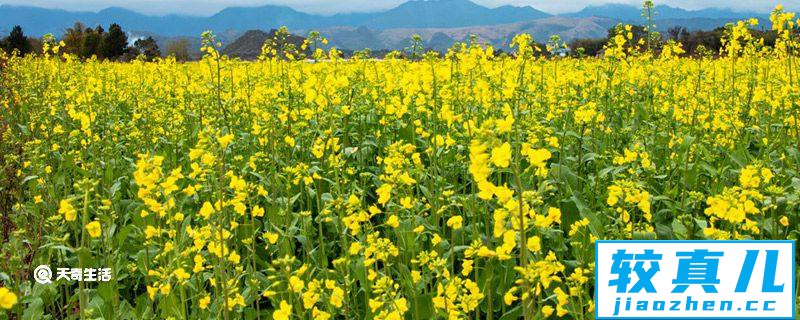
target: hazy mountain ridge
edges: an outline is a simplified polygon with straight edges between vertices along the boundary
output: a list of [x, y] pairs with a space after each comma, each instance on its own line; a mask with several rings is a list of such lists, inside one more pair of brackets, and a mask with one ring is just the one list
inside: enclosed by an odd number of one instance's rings
[[76, 21], [80, 21], [87, 25], [118, 23], [127, 30], [158, 33], [167, 36], [195, 36], [206, 30], [222, 31], [231, 29], [241, 31], [253, 29], [269, 29], [281, 26], [286, 26], [292, 29], [303, 29], [339, 26], [363, 26], [375, 29], [410, 27], [457, 27], [518, 22], [546, 17], [551, 15], [529, 7], [504, 6], [496, 8], [489, 8], [478, 5], [466, 0], [439, 0], [437, 1], [409, 1], [395, 8], [375, 13], [357, 13], [326, 16], [304, 13], [285, 6], [268, 5], [256, 7], [229, 7], [209, 17], [198, 17], [174, 15], [162, 16], [148, 16], [126, 9], [114, 7], [95, 12], [73, 12], [62, 10], [23, 6], [0, 5], [1, 29], [9, 29], [15, 25], [20, 25], [30, 34], [38, 36], [48, 33], [61, 34]]
[[[741, 12], [728, 9], [710, 8], [695, 10], [688, 10], [680, 8], [663, 5], [657, 5], [654, 9], [655, 14], [653, 18], [656, 20], [689, 20], [693, 19], [734, 21], [735, 20], [746, 19], [751, 17], [768, 20], [769, 15], [750, 12]], [[602, 5], [589, 6], [575, 13], [564, 14], [563, 16], [574, 17], [606, 17], [620, 20], [626, 22], [630, 22], [641, 23], [644, 19], [642, 15], [642, 9], [631, 5], [621, 4], [606, 4]]]
[[[400, 50], [409, 46], [412, 34], [420, 34], [425, 48], [443, 51], [451, 47], [454, 43], [468, 41], [473, 34], [479, 42], [490, 44], [497, 48], [507, 49], [507, 45], [516, 34], [523, 33], [531, 34], [535, 39], [543, 41], [555, 34], [568, 41], [580, 37], [601, 38], [607, 36], [607, 30], [618, 22], [613, 19], [596, 17], [582, 18], [556, 17], [550, 17], [531, 21], [497, 25], [451, 28], [411, 28], [371, 29], [364, 27], [331, 27], [317, 30], [324, 36], [329, 39], [329, 46], [351, 50], [361, 50], [367, 48], [374, 50]], [[267, 33], [259, 30], [250, 30], [225, 48], [224, 52], [236, 56], [248, 59], [255, 57], [260, 50], [263, 43], [267, 38]], [[304, 34], [309, 30], [296, 30], [295, 34]]]
[[[209, 29], [219, 32], [230, 30], [241, 32], [253, 29], [269, 30], [283, 25], [295, 30], [317, 29], [335, 27], [366, 27], [372, 29], [421, 28], [455, 28], [507, 24], [535, 20], [553, 16], [528, 6], [503, 6], [495, 8], [484, 7], [467, 0], [435, 0], [431, 1], [408, 1], [394, 8], [379, 12], [338, 14], [330, 16], [317, 15], [301, 12], [286, 6], [269, 5], [254, 7], [228, 7], [211, 16], [203, 17], [175, 15], [159, 16], [149, 16], [126, 9], [114, 7], [95, 12], [75, 12], [26, 6], [0, 5], [0, 30], [9, 29], [14, 25], [21, 25], [28, 34], [40, 36], [46, 33], [60, 34], [78, 20], [87, 25], [118, 23], [126, 30], [155, 33], [165, 36], [196, 36]], [[656, 7], [656, 19], [704, 19], [708, 21], [740, 19], [754, 17], [765, 18], [764, 14], [759, 15], [751, 12], [738, 12], [726, 9], [712, 9], [690, 10], [660, 5]], [[608, 4], [600, 6], [589, 6], [578, 12], [560, 15], [573, 18], [603, 17], [629, 22], [641, 22], [641, 9], [634, 6], [619, 4]]]
[[[540, 41], [546, 41], [551, 35], [555, 34], [566, 40], [582, 37], [606, 37], [608, 29], [617, 23], [615, 19], [592, 17], [586, 18], [550, 17], [531, 21], [513, 23], [509, 24], [451, 28], [400, 28], [370, 31], [382, 42], [384, 48], [402, 48], [409, 45], [410, 35], [419, 34], [426, 45], [431, 48], [436, 49], [448, 48], [453, 42], [469, 40], [470, 35], [475, 35], [478, 41], [491, 44], [496, 47], [506, 46], [515, 35], [521, 33], [528, 33]], [[331, 32], [326, 28], [319, 31], [324, 35], [328, 35], [333, 41], [337, 41], [337, 35], [341, 36], [341, 33]]]
[[[253, 60], [257, 58], [261, 55], [263, 46], [266, 41], [275, 38], [277, 31], [275, 28], [267, 32], [260, 30], [250, 30], [246, 32], [241, 36], [226, 46], [222, 51], [225, 54], [250, 60]], [[286, 40], [287, 43], [292, 44], [299, 50], [305, 38], [295, 35], [289, 35]]]
[[[427, 47], [440, 50], [445, 49], [457, 41], [464, 41], [473, 33], [481, 41], [500, 47], [504, 45], [517, 33], [531, 33], [537, 41], [544, 42], [554, 33], [566, 40], [581, 38], [605, 38], [608, 29], [617, 23], [642, 24], [641, 9], [632, 5], [614, 4], [587, 7], [578, 12], [554, 16], [530, 7], [506, 6], [488, 8], [466, 0], [433, 0], [429, 1], [409, 1], [389, 10], [369, 13], [350, 13], [327, 16], [304, 13], [285, 6], [268, 5], [255, 7], [229, 7], [207, 17], [174, 15], [160, 16], [148, 16], [126, 9], [114, 7], [95, 12], [79, 12], [23, 6], [0, 5], [0, 32], [6, 32], [14, 25], [21, 25], [27, 35], [41, 36], [46, 33], [60, 35], [78, 20], [89, 26], [119, 23], [132, 37], [152, 34], [160, 43], [176, 37], [190, 37], [194, 47], [199, 34], [206, 30], [214, 30], [225, 44], [230, 43], [249, 30], [269, 30], [286, 25], [293, 33], [304, 34], [311, 30], [318, 30], [331, 41], [331, 45], [344, 49], [359, 50], [364, 48], [393, 50], [407, 47], [412, 34], [421, 34]], [[673, 26], [683, 26], [690, 30], [716, 28], [728, 22], [754, 17], [764, 20], [767, 15], [721, 9], [688, 10], [660, 5], [656, 9], [655, 23], [662, 32]]]
[[126, 30], [131, 30], [157, 33], [166, 36], [195, 36], [199, 34], [193, 32], [200, 24], [200, 18], [176, 15], [160, 16], [147, 16], [126, 9], [114, 7], [105, 9], [98, 12], [74, 12], [58, 9], [49, 9], [25, 6], [0, 5], [0, 29], [4, 30], [16, 25], [21, 25], [27, 34], [39, 36], [49, 33], [60, 35], [77, 21], [89, 26], [102, 25], [106, 27], [111, 23], [118, 23]]

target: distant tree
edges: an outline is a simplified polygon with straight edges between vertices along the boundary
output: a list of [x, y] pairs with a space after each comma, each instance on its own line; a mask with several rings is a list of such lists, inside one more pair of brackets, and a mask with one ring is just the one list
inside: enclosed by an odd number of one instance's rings
[[102, 38], [101, 48], [102, 56], [107, 59], [116, 60], [124, 55], [128, 46], [128, 40], [126, 35], [118, 24], [115, 23], [110, 25], [107, 33]]
[[763, 39], [764, 43], [764, 45], [770, 47], [774, 47], [778, 36], [776, 32], [773, 30], [751, 30], [751, 33], [752, 31], [754, 37], [758, 39]]
[[668, 38], [669, 40], [673, 40], [677, 42], [682, 42], [686, 40], [686, 39], [689, 35], [689, 33], [685, 27], [679, 26], [675, 26], [673, 27], [668, 29], [667, 32]]
[[17, 24], [12, 30], [7, 38], [3, 40], [3, 48], [6, 52], [11, 53], [16, 51], [18, 55], [23, 56], [31, 52], [32, 48], [31, 44], [28, 39], [24, 34], [21, 27]]
[[[700, 30], [689, 33], [686, 38], [682, 41], [684, 48], [689, 55], [701, 55], [701, 53], [707, 53], [718, 54], [722, 46], [721, 40], [724, 34], [724, 28], [720, 27], [711, 31], [704, 31]], [[704, 49], [699, 50], [700, 46]]]
[[190, 59], [189, 48], [189, 42], [186, 38], [181, 38], [168, 42], [165, 46], [165, 52], [166, 56], [170, 56], [174, 57], [177, 61], [187, 61]]
[[573, 50], [573, 53], [577, 55], [593, 57], [598, 55], [602, 50], [604, 45], [607, 41], [607, 39], [590, 39], [583, 38], [579, 39], [575, 39], [570, 42], [568, 46]]
[[[639, 40], [644, 41], [648, 35], [647, 30], [645, 26], [637, 25], [631, 25], [631, 31], [633, 38], [631, 42], [635, 43], [639, 43]], [[616, 29], [611, 27], [608, 32], [607, 40], [612, 39], [615, 35]]]
[[65, 46], [60, 50], [66, 53], [81, 56], [84, 39], [84, 34], [87, 28], [80, 22], [75, 22], [74, 26], [67, 29], [64, 34], [63, 39]]
[[84, 32], [79, 56], [82, 58], [89, 58], [95, 55], [99, 58], [103, 58], [104, 57], [100, 49], [102, 45], [104, 35], [104, 31], [101, 26], [97, 26], [95, 29], [87, 28]]
[[372, 50], [368, 48], [366, 48], [362, 50], [355, 51], [352, 53], [352, 57], [358, 59], [368, 59], [372, 58]]
[[134, 58], [139, 56], [143, 57], [145, 61], [152, 61], [156, 58], [161, 56], [160, 50], [155, 40], [151, 36], [143, 39], [137, 39], [133, 45], [130, 49], [130, 53]]
[[32, 37], [28, 37], [28, 41], [31, 47], [31, 49], [30, 53], [38, 54], [42, 54], [43, 50], [43, 43], [42, 39], [40, 39]]

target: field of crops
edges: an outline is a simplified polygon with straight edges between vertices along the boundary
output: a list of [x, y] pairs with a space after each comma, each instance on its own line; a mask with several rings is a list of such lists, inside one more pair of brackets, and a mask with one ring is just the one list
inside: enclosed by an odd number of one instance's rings
[[[716, 57], [679, 57], [681, 48], [667, 43], [657, 55], [642, 50], [624, 26], [601, 58], [540, 58], [525, 35], [514, 38], [514, 56], [496, 55], [491, 48], [468, 43], [441, 57], [429, 54], [416, 60], [338, 59], [336, 52], [317, 52], [318, 63], [268, 58], [244, 63], [221, 56], [211, 40], [201, 62], [180, 63], [167, 59], [155, 63], [80, 61], [58, 54], [58, 43], [47, 43], [47, 56], [19, 58], [2, 55], [0, 98], [0, 205], [3, 242], [0, 263], [0, 318], [217, 319], [518, 319], [593, 319], [594, 239], [794, 239], [798, 237], [800, 182], [800, 114], [796, 30], [791, 15], [776, 12], [772, 15], [779, 38], [774, 49], [749, 36], [754, 20], [730, 27], [723, 52]], [[111, 280], [34, 282], [33, 270], [38, 266], [112, 269]], [[267, 47], [265, 53], [289, 52]]]

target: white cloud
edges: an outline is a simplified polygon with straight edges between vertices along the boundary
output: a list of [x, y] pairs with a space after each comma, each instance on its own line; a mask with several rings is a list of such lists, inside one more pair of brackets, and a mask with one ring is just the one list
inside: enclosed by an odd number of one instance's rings
[[[117, 6], [148, 14], [160, 14], [175, 13], [195, 15], [209, 15], [229, 6], [255, 6], [267, 4], [285, 5], [304, 12], [323, 14], [332, 14], [342, 12], [358, 12], [375, 11], [389, 9], [402, 3], [406, 0], [245, 0], [169, 0], [165, 1], [151, 0], [138, 1], [126, 0], [0, 0], [0, 3], [23, 5], [29, 5], [70, 10], [87, 10], [96, 11], [111, 6]], [[767, 12], [777, 4], [783, 4], [790, 10], [800, 10], [800, 0], [758, 0], [742, 1], [720, 0], [657, 0], [655, 4], [664, 4], [689, 9], [696, 9], [714, 7], [748, 11]], [[561, 13], [577, 11], [588, 5], [596, 5], [606, 3], [623, 3], [641, 6], [642, 0], [472, 0], [479, 4], [491, 7], [509, 4], [519, 6], [529, 5], [535, 8], [552, 13]]]

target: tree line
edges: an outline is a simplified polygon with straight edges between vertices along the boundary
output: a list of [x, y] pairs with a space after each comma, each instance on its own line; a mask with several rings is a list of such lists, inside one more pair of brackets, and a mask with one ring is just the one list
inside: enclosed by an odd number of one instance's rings
[[[664, 42], [671, 40], [681, 44], [686, 53], [691, 56], [718, 55], [723, 46], [721, 39], [725, 38], [726, 30], [725, 26], [716, 28], [712, 30], [699, 30], [689, 31], [686, 27], [676, 26], [668, 29], [664, 35], [654, 31], [656, 39], [653, 44], [652, 50], [659, 52]], [[615, 29], [611, 28], [608, 32], [608, 36], [604, 38], [587, 38], [573, 39], [569, 44], [573, 55], [594, 56], [600, 55], [603, 51], [604, 45], [610, 41], [615, 35]], [[759, 39], [763, 39], [764, 45], [769, 47], [774, 46], [777, 36], [773, 30], [761, 30], [751, 29], [750, 31], [754, 38]], [[647, 38], [647, 32], [645, 26], [633, 26], [632, 30], [634, 37], [633, 42], [638, 42], [638, 40]]]
[[[85, 59], [93, 58], [117, 61], [130, 61], [136, 59], [151, 61], [163, 54], [153, 37], [138, 38], [131, 45], [127, 35], [118, 24], [112, 22], [107, 31], [100, 25], [93, 28], [86, 26], [79, 21], [66, 30], [62, 38], [64, 44], [61, 51]], [[723, 46], [721, 40], [726, 32], [726, 27], [719, 27], [709, 31], [702, 30], [690, 31], [681, 26], [670, 28], [663, 36], [657, 32], [648, 33], [646, 26], [633, 26], [634, 43], [641, 39], [648, 39], [648, 34], [653, 37], [651, 50], [658, 51], [664, 42], [670, 40], [680, 43], [687, 54], [692, 56], [711, 55], [718, 54]], [[36, 38], [25, 36], [21, 27], [17, 25], [11, 31], [8, 36], [0, 40], [0, 48], [6, 52], [23, 56], [30, 53], [41, 53], [42, 41]], [[573, 56], [597, 56], [603, 53], [604, 46], [616, 35], [613, 27], [605, 38], [585, 38], [573, 39], [568, 45]], [[174, 57], [180, 61], [191, 60], [190, 45], [187, 39], [181, 38], [165, 44], [165, 55]], [[772, 30], [751, 30], [754, 37], [763, 39], [766, 46], [774, 46], [776, 35]], [[544, 43], [535, 43], [543, 54], [550, 54]]]
[[[151, 61], [163, 55], [154, 37], [139, 38], [130, 43], [128, 36], [122, 29], [120, 25], [113, 23], [106, 29], [99, 25], [93, 28], [85, 26], [82, 22], [76, 22], [73, 26], [67, 29], [61, 39], [63, 44], [61, 51], [84, 59], [95, 58], [116, 61], [130, 61], [136, 59]], [[42, 42], [39, 38], [25, 36], [21, 26], [17, 25], [13, 27], [8, 36], [0, 40], [0, 48], [6, 52], [22, 56], [29, 54], [42, 52]], [[166, 54], [182, 61], [190, 60], [189, 43], [187, 39], [177, 39], [166, 44]]]

